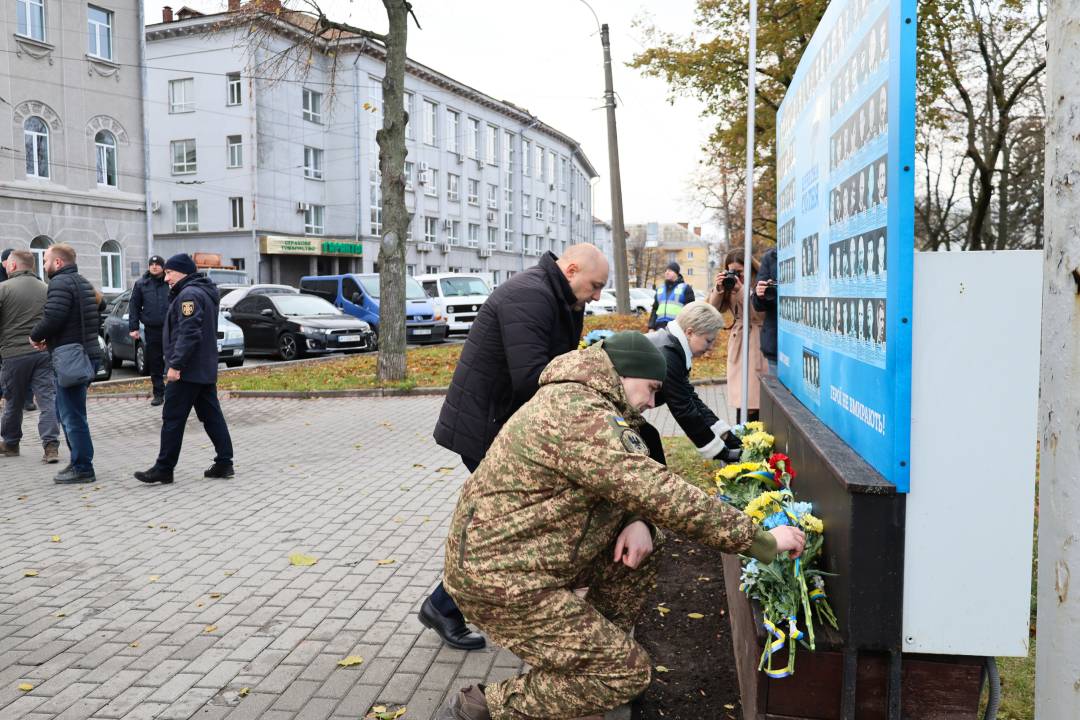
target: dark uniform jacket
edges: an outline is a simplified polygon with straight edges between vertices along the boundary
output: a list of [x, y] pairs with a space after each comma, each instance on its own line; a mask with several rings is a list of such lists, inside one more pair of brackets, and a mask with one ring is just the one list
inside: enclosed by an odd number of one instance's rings
[[722, 437], [730, 428], [727, 423], [719, 419], [699, 397], [690, 382], [689, 374], [688, 349], [683, 344], [684, 334], [677, 322], [671, 322], [663, 329], [646, 335], [663, 354], [667, 364], [667, 373], [661, 389], [656, 396], [656, 406], [667, 404], [670, 413], [702, 456], [712, 460], [727, 447]]
[[[751, 303], [754, 309], [765, 314], [760, 338], [761, 352], [769, 359], [775, 361], [777, 357], [777, 302], [757, 297], [756, 288], [751, 288]], [[758, 281], [777, 280], [777, 251], [773, 247], [763, 255], [757, 276]]]
[[101, 362], [102, 354], [98, 341], [99, 323], [99, 302], [93, 286], [78, 271], [77, 264], [64, 267], [50, 277], [47, 295], [41, 319], [32, 328], [30, 336], [35, 341], [45, 340], [50, 351], [64, 345], [81, 343], [95, 366]]
[[168, 309], [170, 289], [164, 280], [164, 275], [156, 278], [147, 270], [142, 277], [136, 282], [132, 290], [129, 303], [129, 331], [139, 330], [140, 322], [147, 327], [158, 328], [163, 327]]
[[709, 496], [653, 460], [637, 431], [645, 420], [628, 402], [622, 383], [600, 344], [555, 358], [542, 373], [539, 391], [503, 428], [485, 458], [462, 489], [445, 544], [444, 583], [452, 597], [495, 603], [520, 601], [535, 593], [568, 586], [604, 552], [610, 564], [610, 544], [627, 524], [637, 517], [731, 553], [750, 554], [768, 563], [776, 556], [776, 541], [740, 511]]
[[480, 460], [507, 419], [536, 393], [541, 372], [554, 357], [577, 348], [581, 334], [584, 312], [572, 308], [577, 301], [553, 254], [549, 252], [542, 257], [537, 265], [516, 275], [499, 286], [481, 307], [467, 337], [434, 432], [436, 443], [466, 458]]
[[164, 326], [164, 354], [167, 368], [180, 370], [182, 381], [203, 384], [216, 384], [218, 367], [217, 330], [219, 294], [215, 285], [204, 274], [196, 273], [187, 276], [174, 285], [170, 293], [170, 303]]

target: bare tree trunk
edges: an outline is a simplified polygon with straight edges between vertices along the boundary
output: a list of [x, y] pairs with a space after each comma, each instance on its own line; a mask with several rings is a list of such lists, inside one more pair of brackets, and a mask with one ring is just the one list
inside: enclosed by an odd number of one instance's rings
[[1011, 146], [1007, 141], [1002, 147], [1002, 166], [999, 183], [998, 198], [999, 205], [998, 234], [995, 248], [1001, 250], [1009, 247], [1009, 195]]
[[377, 132], [383, 213], [382, 235], [379, 254], [380, 292], [379, 354], [377, 366], [377, 377], [380, 382], [404, 381], [406, 375], [405, 292], [405, 241], [408, 223], [408, 212], [405, 204], [403, 172], [406, 154], [405, 133], [408, 117], [403, 105], [409, 4], [403, 0], [382, 0], [390, 23], [386, 37], [386, 59], [383, 83], [383, 127]]
[[[1048, 114], [1046, 127], [1045, 190], [1047, 213], [1045, 227], [1040, 416], [1040, 468], [1038, 608], [1039, 629], [1036, 662], [1036, 718], [1080, 718], [1080, 655], [1075, 651], [1080, 644], [1080, 543], [1076, 534], [1080, 523], [1080, 445], [1077, 441], [1077, 424], [1080, 413], [1080, 331], [1080, 313], [1076, 267], [1080, 264], [1080, 235], [1077, 231], [1077, 220], [1080, 216], [1080, 186], [1076, 185], [1080, 167], [1080, 147], [1075, 140], [1080, 134], [1080, 61], [1080, 11], [1072, 0], [1053, 0], [1049, 3], [1047, 84]], [[1072, 567], [1078, 570], [1078, 586], [1073, 589], [1070, 584]]]

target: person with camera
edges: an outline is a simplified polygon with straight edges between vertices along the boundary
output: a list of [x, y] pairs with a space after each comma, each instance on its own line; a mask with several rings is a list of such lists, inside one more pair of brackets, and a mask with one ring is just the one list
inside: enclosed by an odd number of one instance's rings
[[695, 300], [693, 289], [684, 281], [679, 264], [673, 261], [667, 265], [665, 272], [665, 281], [663, 287], [657, 290], [648, 324], [650, 330], [662, 329], [680, 313], [683, 307]]
[[[710, 293], [709, 302], [721, 312], [730, 312], [734, 319], [729, 329], [727, 368], [728, 383], [726, 395], [729, 407], [733, 408], [737, 424], [757, 420], [760, 402], [759, 378], [769, 373], [769, 367], [761, 350], [761, 332], [766, 314], [751, 307], [749, 313], [744, 312], [743, 301], [744, 266], [742, 250], [732, 250], [725, 256], [724, 267], [716, 276], [714, 290]], [[742, 395], [742, 334], [744, 318], [748, 313], [750, 321], [748, 362], [749, 366], [749, 376], [746, 418], [741, 417]], [[756, 284], [759, 267], [757, 261], [753, 259], [749, 282]]]
[[769, 374], [777, 376], [777, 277], [777, 252], [775, 248], [771, 248], [762, 256], [755, 286], [751, 295], [751, 304], [754, 310], [765, 314], [760, 335], [760, 349], [768, 364]]

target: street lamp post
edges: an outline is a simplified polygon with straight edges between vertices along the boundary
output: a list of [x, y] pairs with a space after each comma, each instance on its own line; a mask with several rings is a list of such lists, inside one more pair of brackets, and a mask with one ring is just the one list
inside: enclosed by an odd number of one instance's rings
[[756, 82], [756, 54], [757, 4], [756, 0], [750, 0], [748, 29], [749, 35], [748, 70], [748, 90], [746, 158], [745, 207], [743, 286], [741, 368], [741, 421], [745, 423], [748, 419], [750, 317], [751, 313], [750, 301], [752, 270], [752, 234], [754, 169]]

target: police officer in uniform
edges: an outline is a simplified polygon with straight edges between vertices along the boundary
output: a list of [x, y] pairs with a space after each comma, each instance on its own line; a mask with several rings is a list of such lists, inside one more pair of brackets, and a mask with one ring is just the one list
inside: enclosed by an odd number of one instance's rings
[[[164, 278], [164, 258], [155, 254], [148, 260], [148, 270], [134, 285], [131, 293], [128, 310], [129, 324], [129, 334], [134, 340], [142, 342], [146, 367], [151, 379], [153, 390], [151, 405], [156, 406], [163, 404], [165, 387], [163, 378], [164, 368], [164, 355], [162, 339], [162, 332], [169, 301], [170, 289]], [[144, 329], [140, 331], [140, 323]]]
[[218, 359], [217, 344], [218, 292], [216, 286], [203, 274], [197, 272], [194, 261], [187, 253], [171, 256], [164, 266], [165, 281], [170, 287], [170, 302], [164, 325], [164, 349], [167, 368], [160, 450], [155, 464], [148, 470], [134, 473], [136, 478], [145, 483], [172, 484], [174, 470], [179, 458], [186, 421], [193, 407], [214, 445], [216, 453], [213, 465], [203, 473], [206, 478], [230, 478], [234, 476], [232, 442], [216, 393]]
[[665, 271], [665, 281], [663, 287], [656, 291], [654, 302], [648, 325], [649, 329], [657, 330], [663, 328], [678, 315], [684, 306], [694, 301], [695, 297], [693, 289], [684, 281], [679, 264], [673, 261], [669, 263]]
[[[605, 712], [643, 692], [650, 682], [651, 658], [629, 634], [657, 574], [655, 548], [663, 539], [658, 527], [667, 527], [727, 552], [746, 554], [768, 564], [781, 552], [802, 553], [805, 538], [801, 530], [786, 526], [763, 531], [745, 514], [709, 496], [649, 457], [648, 447], [638, 432], [645, 422], [640, 412], [655, 405], [655, 396], [667, 374], [662, 353], [641, 333], [622, 331], [590, 347], [558, 356], [543, 370], [536, 395], [510, 418], [461, 492], [446, 541], [443, 583], [462, 611], [496, 643], [514, 652], [532, 668], [530, 672], [485, 686], [470, 686], [453, 695], [436, 720], [515, 720], [519, 718], [580, 718]], [[579, 598], [573, 589], [588, 586], [587, 596]]]

